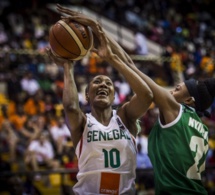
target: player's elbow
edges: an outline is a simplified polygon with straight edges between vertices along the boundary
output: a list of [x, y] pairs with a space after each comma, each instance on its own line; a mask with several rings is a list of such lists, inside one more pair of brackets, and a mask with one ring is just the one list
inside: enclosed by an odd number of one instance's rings
[[142, 95], [142, 98], [146, 101], [150, 103], [152, 102], [154, 97], [153, 93], [150, 89], [149, 87], [147, 90], [146, 89]]
[[68, 103], [64, 102], [63, 104], [64, 110], [67, 114], [68, 112], [71, 113], [77, 113], [81, 110], [80, 109], [79, 105], [78, 105], [74, 103]]

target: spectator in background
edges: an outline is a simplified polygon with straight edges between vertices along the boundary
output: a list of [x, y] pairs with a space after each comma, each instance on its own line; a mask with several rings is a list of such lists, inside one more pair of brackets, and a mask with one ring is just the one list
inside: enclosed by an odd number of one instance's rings
[[19, 77], [17, 72], [14, 68], [14, 70], [10, 70], [9, 75], [8, 73], [7, 84], [7, 90], [8, 98], [11, 100], [15, 100], [20, 93], [21, 93], [22, 89]]
[[148, 137], [143, 133], [143, 129], [137, 136], [136, 138], [136, 142], [137, 146], [139, 143], [141, 147], [141, 154], [146, 154], [147, 156], [148, 152]]
[[23, 15], [18, 13], [14, 13], [12, 12], [8, 15], [7, 20], [8, 18], [8, 23], [10, 24], [12, 33], [16, 36], [15, 37], [21, 38], [21, 37], [23, 34], [25, 30], [25, 24], [24, 22], [25, 18], [23, 18]]
[[[152, 170], [152, 165], [150, 160], [148, 154], [142, 152], [142, 146], [139, 142], [137, 145], [137, 157], [136, 155], [137, 163], [136, 181], [138, 185], [137, 191], [143, 190], [148, 192], [147, 193], [155, 194], [154, 193], [154, 178]], [[145, 172], [143, 172], [143, 169], [150, 169]]]
[[46, 32], [45, 29], [46, 29], [45, 25], [42, 21], [42, 18], [40, 17], [38, 16], [40, 15], [34, 14], [31, 18], [34, 29], [34, 37], [37, 39], [43, 38], [44, 37]]
[[[0, 130], [2, 127], [2, 123], [3, 125], [4, 121], [8, 119], [7, 109], [7, 105], [3, 104], [1, 104], [0, 111]], [[1, 99], [1, 94], [0, 97]]]
[[19, 103], [15, 105], [15, 113], [10, 115], [9, 119], [16, 131], [20, 131], [24, 126], [24, 125], [26, 122], [28, 118], [28, 115], [25, 113], [23, 104], [21, 103]]
[[[137, 190], [138, 191], [139, 191], [143, 190], [147, 192], [147, 194], [154, 194], [154, 178], [152, 170], [153, 170], [152, 164], [149, 158], [148, 153], [148, 138], [146, 134], [145, 136], [145, 129], [147, 125], [141, 123], [142, 129], [142, 131], [140, 132], [136, 138], [137, 150], [137, 157], [136, 155], [137, 164], [136, 181], [138, 185]], [[147, 169], [147, 171], [144, 171], [143, 173], [143, 169]], [[147, 113], [149, 112], [148, 110]], [[145, 116], [148, 114], [144, 115]]]
[[193, 52], [193, 63], [194, 63], [197, 75], [199, 75], [200, 71], [200, 64], [202, 59], [202, 55], [201, 46], [200, 44], [196, 44], [195, 48]]
[[[15, 162], [17, 160], [16, 156], [16, 152], [17, 144], [19, 140], [18, 136], [16, 134], [14, 129], [9, 121], [10, 120], [5, 120], [2, 125], [2, 130], [4, 131], [0, 134], [5, 133], [5, 140], [7, 145], [9, 149], [9, 161], [11, 162]], [[3, 141], [2, 139], [1, 141]]]
[[38, 135], [37, 139], [31, 141], [27, 149], [25, 156], [25, 161], [26, 165], [31, 167], [34, 171], [38, 171], [40, 166], [45, 166], [46, 168], [50, 168], [54, 169], [59, 168], [59, 163], [58, 161], [54, 159], [54, 151], [51, 143], [47, 135], [47, 133], [43, 132], [42, 132]]
[[45, 53], [46, 46], [47, 48], [49, 45], [49, 39], [48, 34], [46, 31], [45, 34], [43, 37], [38, 38], [37, 49], [39, 52], [44, 53]]
[[[19, 129], [13, 128], [15, 127], [11, 125], [13, 124], [6, 121], [5, 120], [6, 124], [4, 126], [8, 136], [8, 144], [10, 151], [11, 155], [11, 159], [18, 160], [16, 157], [18, 156], [22, 158], [23, 157], [27, 147], [30, 142], [37, 137], [41, 130], [39, 126], [39, 125], [38, 121], [33, 118], [34, 117], [30, 118], [27, 117], [25, 122], [23, 121], [21, 121], [20, 125], [19, 123], [17, 124], [20, 128]], [[15, 119], [20, 122], [19, 119], [20, 118]]]
[[184, 81], [184, 73], [183, 73], [185, 68], [182, 62], [182, 61], [179, 49], [177, 48], [178, 49], [174, 49], [171, 55], [171, 61], [170, 65], [173, 77], [174, 83], [174, 85], [180, 82]]
[[35, 91], [34, 95], [30, 96], [26, 101], [24, 105], [24, 110], [27, 115], [31, 116], [39, 114], [41, 114], [45, 113], [45, 109], [44, 92], [42, 90], [38, 89], [39, 90]]
[[44, 99], [45, 109], [44, 113], [49, 113], [47, 112], [54, 113], [55, 113], [55, 104], [53, 98], [53, 96], [49, 94], [45, 94], [47, 95], [44, 95]]
[[137, 146], [137, 169], [143, 169], [152, 168], [152, 165], [150, 160], [148, 154], [143, 152], [141, 143], [138, 143]]
[[164, 49], [164, 51], [161, 57], [163, 58], [163, 64], [161, 65], [163, 65], [166, 81], [168, 86], [172, 86], [174, 85], [174, 81], [173, 74], [171, 69], [171, 65], [168, 59], [170, 59], [171, 55], [172, 55], [173, 49], [171, 45], [167, 45]]
[[61, 102], [62, 98], [63, 90], [64, 87], [63, 74], [59, 72], [56, 79], [55, 78], [54, 84], [54, 88], [53, 86], [56, 98], [56, 99], [57, 102]]
[[4, 28], [4, 26], [1, 22], [0, 25], [0, 44], [3, 44], [7, 42], [8, 40], [8, 36]]
[[143, 33], [139, 32], [136, 32], [134, 37], [135, 49], [135, 54], [140, 55], [147, 55], [148, 53], [148, 48], [146, 39]]
[[118, 96], [120, 104], [126, 101], [126, 97], [131, 93], [131, 90], [128, 84], [124, 79], [125, 78], [120, 77], [119, 76], [115, 82], [114, 81], [114, 85], [118, 90]]
[[201, 76], [206, 77], [212, 77], [214, 73], [215, 68], [214, 61], [209, 52], [207, 50], [206, 55], [203, 56], [200, 62], [200, 64]]
[[92, 52], [90, 56], [89, 55], [88, 64], [87, 68], [88, 66], [88, 71], [92, 76], [98, 74], [98, 64], [101, 60], [102, 59], [98, 58], [97, 54], [93, 52]]
[[28, 117], [28, 118], [25, 123], [21, 130], [18, 132], [19, 140], [20, 138], [19, 144], [23, 146], [24, 150], [25, 150], [30, 142], [38, 137], [38, 136], [43, 129], [41, 128], [39, 118], [38, 116], [34, 116], [32, 117]]
[[53, 140], [55, 148], [56, 148], [57, 155], [61, 156], [63, 152], [64, 148], [67, 144], [68, 139], [72, 138], [71, 137], [71, 134], [66, 124], [65, 123], [65, 118], [64, 120], [63, 116], [61, 116], [57, 118], [57, 124], [54, 126], [50, 127], [50, 134]]
[[38, 81], [36, 80], [31, 72], [27, 72], [23, 77], [20, 82], [21, 82], [21, 84], [22, 90], [27, 92], [29, 96], [30, 95], [35, 95], [38, 90], [40, 87]]
[[49, 79], [49, 75], [44, 72], [44, 70], [41, 71], [43, 72], [39, 74], [38, 83], [40, 87], [44, 92], [46, 94], [52, 94], [53, 92], [52, 86], [53, 84], [50, 78]]
[[[14, 96], [11, 100], [9, 97], [9, 101], [10, 100], [7, 106], [7, 113], [8, 117], [10, 117], [15, 114], [16, 114], [18, 110], [17, 110], [19, 106], [18, 105], [22, 106], [23, 107], [26, 100], [26, 96], [27, 96], [26, 92], [22, 91], [20, 91], [15, 95], [14, 93], [13, 97]], [[11, 94], [12, 95], [12, 92], [10, 92]]]
[[[69, 146], [69, 143], [65, 149], [67, 149], [64, 152], [64, 159], [63, 163], [65, 164], [63, 164], [66, 169], [70, 169], [70, 168], [74, 169], [78, 169], [78, 160], [75, 153], [75, 149], [71, 143]], [[70, 175], [70, 179], [73, 181], [77, 182], [77, 173], [71, 173]]]

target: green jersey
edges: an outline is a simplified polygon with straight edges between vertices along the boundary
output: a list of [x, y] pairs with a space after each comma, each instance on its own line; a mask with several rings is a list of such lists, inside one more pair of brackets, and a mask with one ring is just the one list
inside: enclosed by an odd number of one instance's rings
[[149, 156], [152, 162], [154, 170], [155, 176], [155, 186], [156, 194], [162, 194], [166, 195], [168, 194], [187, 195], [208, 194], [201, 181], [201, 174], [205, 169], [205, 162], [208, 149], [208, 128], [203, 124], [201, 120], [196, 113], [194, 109], [183, 105], [181, 105], [180, 111], [178, 117], [172, 122], [163, 126], [161, 123], [159, 118], [157, 122], [150, 133], [148, 142], [148, 146]]

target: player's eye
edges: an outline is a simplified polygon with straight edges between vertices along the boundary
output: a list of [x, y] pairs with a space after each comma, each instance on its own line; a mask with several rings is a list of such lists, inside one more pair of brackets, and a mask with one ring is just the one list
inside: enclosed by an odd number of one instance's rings
[[110, 86], [113, 84], [110, 82], [106, 82], [107, 85]]
[[92, 83], [97, 84], [101, 83], [100, 82], [99, 80], [96, 80]]

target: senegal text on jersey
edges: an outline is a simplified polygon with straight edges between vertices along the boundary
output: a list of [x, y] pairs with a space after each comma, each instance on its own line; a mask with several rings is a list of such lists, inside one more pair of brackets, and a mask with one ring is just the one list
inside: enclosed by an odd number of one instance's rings
[[95, 130], [89, 131], [87, 135], [87, 142], [96, 141], [105, 141], [114, 140], [125, 139], [130, 140], [131, 138], [129, 134], [128, 134], [124, 131], [120, 130], [120, 131], [116, 129], [113, 129], [113, 130], [106, 132], [99, 131]]

